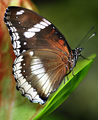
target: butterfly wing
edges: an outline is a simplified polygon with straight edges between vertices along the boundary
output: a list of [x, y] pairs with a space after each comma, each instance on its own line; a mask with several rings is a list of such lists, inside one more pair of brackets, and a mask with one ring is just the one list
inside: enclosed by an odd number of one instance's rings
[[13, 66], [13, 70], [14, 76], [17, 82], [17, 88], [22, 91], [22, 95], [23, 94], [27, 97], [33, 102], [38, 102], [36, 103], [44, 104], [46, 101], [51, 92], [53, 92], [56, 90], [66, 74], [70, 72], [69, 58], [71, 58], [72, 51], [64, 37], [58, 30], [54, 25], [44, 18], [33, 11], [20, 7], [8, 7], [5, 14], [4, 20], [8, 28], [11, 37], [15, 55], [17, 56], [14, 62]]
[[14, 50], [16, 56], [19, 56], [21, 53], [26, 51], [30, 49], [44, 49], [42, 48], [54, 49], [61, 50], [68, 54], [71, 52], [71, 49], [68, 44], [64, 37], [58, 30], [54, 25], [44, 18], [33, 11], [20, 7], [15, 7], [16, 6], [12, 7], [8, 7], [5, 14], [4, 20], [9, 30], [9, 32], [11, 37]]
[[[16, 58], [13, 66], [13, 70], [14, 76], [16, 80], [17, 84], [17, 88], [21, 91], [24, 96], [28, 97], [30, 101], [37, 103], [44, 104], [46, 101], [49, 95], [56, 90], [66, 74], [67, 70], [66, 68], [67, 64], [66, 64], [62, 61], [62, 57], [58, 53], [48, 49], [44, 49], [42, 50], [29, 50], [26, 52], [25, 52]], [[67, 57], [66, 60], [67, 62]]]

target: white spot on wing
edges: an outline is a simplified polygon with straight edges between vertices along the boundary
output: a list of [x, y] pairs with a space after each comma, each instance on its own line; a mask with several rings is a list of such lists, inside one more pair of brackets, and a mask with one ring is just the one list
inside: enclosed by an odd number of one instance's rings
[[16, 70], [18, 70], [22, 68], [21, 63], [18, 63], [14, 66], [16, 66]]
[[16, 38], [15, 33], [12, 33], [12, 39], [15, 40], [16, 40]]
[[30, 89], [26, 92], [32, 96], [32, 100], [37, 94], [36, 90], [35, 92], [33, 88]]
[[39, 69], [43, 67], [43, 64], [38, 64], [36, 65], [32, 65], [31, 68], [32, 73], [33, 71]]
[[22, 64], [25, 66], [25, 63]]
[[17, 48], [21, 48], [20, 41], [16, 41]]
[[40, 78], [38, 77], [40, 76], [37, 76], [41, 85], [42, 86], [44, 87], [42, 88], [45, 92], [45, 87], [43, 85], [46, 83], [47, 79], [49, 82], [48, 78], [49, 78], [48, 74], [43, 73], [45, 74]]
[[45, 75], [45, 73], [42, 73], [37, 75], [38, 79], [42, 78], [41, 77]]
[[32, 96], [30, 94], [26, 93], [25, 96], [27, 98], [31, 101], [32, 101]]
[[9, 20], [10, 18], [10, 16], [6, 16], [6, 19]]
[[13, 31], [16, 32], [18, 30], [14, 27], [13, 26]]
[[15, 50], [14, 51], [15, 55], [18, 56], [20, 55], [20, 51], [21, 50], [17, 49]]
[[49, 89], [51, 86], [49, 78], [43, 87], [44, 90], [46, 95], [48, 94], [49, 90]]
[[33, 100], [32, 101], [33, 103], [37, 103], [41, 104], [41, 105], [45, 103], [40, 97], [39, 99]]
[[[17, 58], [17, 62], [19, 62], [23, 61], [23, 56], [22, 55]], [[16, 63], [16, 62], [15, 61], [15, 63]]]
[[39, 28], [35, 28], [33, 27], [27, 30], [30, 32], [39, 32], [41, 30]]
[[32, 60], [31, 65], [41, 63], [41, 60], [40, 59], [36, 57], [36, 58]]
[[13, 43], [13, 47], [15, 50], [16, 46], [16, 41], [14, 41]]
[[19, 78], [18, 78], [17, 82], [18, 80], [18, 84], [17, 84], [19, 88], [24, 82], [25, 84], [26, 80], [23, 76]]
[[24, 10], [21, 10], [17, 12], [16, 15], [22, 15], [24, 12]]
[[46, 26], [48, 26], [48, 24], [42, 21], [41, 20], [40, 24]]
[[6, 14], [9, 15], [12, 13], [8, 11], [7, 12], [6, 10]]
[[14, 51], [15, 55], [18, 56], [20, 55], [20, 51], [21, 50], [17, 49], [15, 50]]
[[10, 26], [12, 26], [12, 23], [9, 21], [8, 20], [6, 24]]
[[43, 21], [49, 25], [51, 24], [49, 21], [44, 18], [43, 17]]
[[[45, 93], [47, 95], [49, 91], [49, 89], [51, 85], [49, 75], [47, 74], [45, 69], [40, 59], [36, 58], [38, 59], [34, 59], [31, 63], [31, 72], [34, 76], [35, 74], [38, 79], [40, 86], [43, 86], [42, 89]], [[35, 63], [39, 62], [39, 64], [37, 64]], [[34, 62], [34, 60], [35, 60], [35, 61]], [[36, 62], [36, 60], [37, 60], [37, 61]], [[35, 64], [35, 65], [34, 66], [34, 64]]]
[[36, 25], [33, 26], [37, 28], [43, 29], [46, 27], [40, 24], [36, 24]]
[[16, 41], [17, 40], [20, 38], [18, 33], [15, 33], [16, 37]]
[[[37, 59], [33, 59], [31, 63], [31, 70], [32, 74], [35, 74], [36, 75], [40, 73], [45, 73], [46, 72], [42, 63], [40, 59], [38, 57]], [[36, 64], [38, 62], [41, 64]]]
[[18, 33], [12, 33], [12, 39], [14, 40], [18, 40], [20, 38]]
[[30, 32], [26, 31], [28, 32], [24, 32], [24, 36], [27, 38], [31, 38], [36, 34], [34, 32]]
[[22, 53], [26, 52], [26, 50], [23, 50]]
[[19, 88], [19, 89], [23, 95], [25, 92], [23, 88]]
[[26, 42], [22, 43], [25, 45], [28, 43]]
[[[10, 27], [11, 32], [16, 32], [17, 31], [15, 27]], [[10, 26], [10, 25], [9, 24], [9, 26]]]
[[33, 56], [35, 54], [33, 53], [35, 52], [31, 51], [29, 52], [30, 56]]
[[[23, 61], [22, 57], [23, 59], [23, 56], [19, 56], [19, 57], [15, 59], [13, 69], [15, 76], [19, 77], [16, 75], [21, 73], [21, 70], [20, 69], [22, 68], [21, 63], [21, 61]], [[17, 79], [17, 78], [16, 77], [16, 79]]]
[[[27, 83], [29, 82], [25, 82], [21, 85], [22, 89], [23, 87], [26, 93], [28, 89], [29, 90], [30, 87], [31, 89], [31, 85], [29, 84]], [[25, 78], [24, 77], [24, 79], [25, 79]]]
[[21, 70], [16, 70], [15, 72], [16, 74], [20, 74], [21, 72]]
[[17, 74], [17, 78], [21, 77], [22, 76], [21, 71], [22, 70], [17, 70], [18, 71], [15, 71], [16, 76]]
[[33, 71], [32, 72], [32, 67], [31, 70], [32, 74], [36, 74], [35, 75], [39, 73], [40, 74], [41, 73], [45, 73], [46, 72], [44, 68], [37, 69]]
[[40, 21], [42, 22], [36, 24], [31, 28], [29, 28], [25, 33], [24, 31], [24, 36], [27, 38], [31, 38], [37, 33], [35, 32], [40, 32], [41, 30], [42, 29], [43, 29], [51, 24], [48, 20], [44, 19], [41, 19], [44, 21]]

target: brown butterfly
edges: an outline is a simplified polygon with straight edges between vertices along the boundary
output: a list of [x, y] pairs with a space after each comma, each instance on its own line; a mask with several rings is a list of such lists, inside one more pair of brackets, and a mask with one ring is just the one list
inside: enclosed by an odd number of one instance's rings
[[6, 25], [7, 25], [11, 38], [14, 51], [16, 58], [13, 65], [13, 72], [17, 85], [17, 89], [21, 91], [23, 95], [27, 97], [31, 102], [36, 103], [44, 104], [47, 100], [50, 94], [56, 90], [64, 78], [66, 76], [72, 71], [76, 64], [79, 55], [80, 55], [82, 48], [77, 48], [73, 50], [71, 49], [66, 40], [64, 37], [53, 24], [43, 17], [39, 15], [33, 11], [20, 7], [19, 7], [12, 6], [7, 8], [4, 19]]

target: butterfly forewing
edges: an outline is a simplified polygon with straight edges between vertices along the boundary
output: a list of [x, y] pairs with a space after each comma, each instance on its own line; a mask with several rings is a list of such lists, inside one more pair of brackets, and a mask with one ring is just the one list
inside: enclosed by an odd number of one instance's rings
[[47, 20], [44, 18], [40, 16], [36, 13], [30, 10], [24, 8], [18, 7], [8, 7], [6, 11], [4, 20], [7, 25], [11, 37], [14, 50], [16, 56], [19, 56], [22, 52], [26, 52], [25, 51], [33, 48], [34, 49], [40, 49], [44, 47], [44, 48], [59, 49], [66, 50], [70, 52], [71, 50], [67, 42], [63, 36], [57, 29], [56, 27]]

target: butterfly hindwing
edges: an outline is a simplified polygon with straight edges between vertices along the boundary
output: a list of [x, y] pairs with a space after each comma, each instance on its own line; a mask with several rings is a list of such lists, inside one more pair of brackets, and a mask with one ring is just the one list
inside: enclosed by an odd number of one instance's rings
[[17, 86], [20, 91], [22, 91], [22, 94], [30, 99], [30, 101], [35, 102], [42, 104], [44, 104], [52, 91], [53, 93], [56, 90], [63, 79], [65, 74], [66, 74], [66, 66], [62, 60], [61, 56], [57, 53], [48, 49], [49, 50], [29, 50], [26, 52], [22, 54], [18, 57], [16, 59], [13, 66], [13, 70], [14, 76], [17, 82]]

